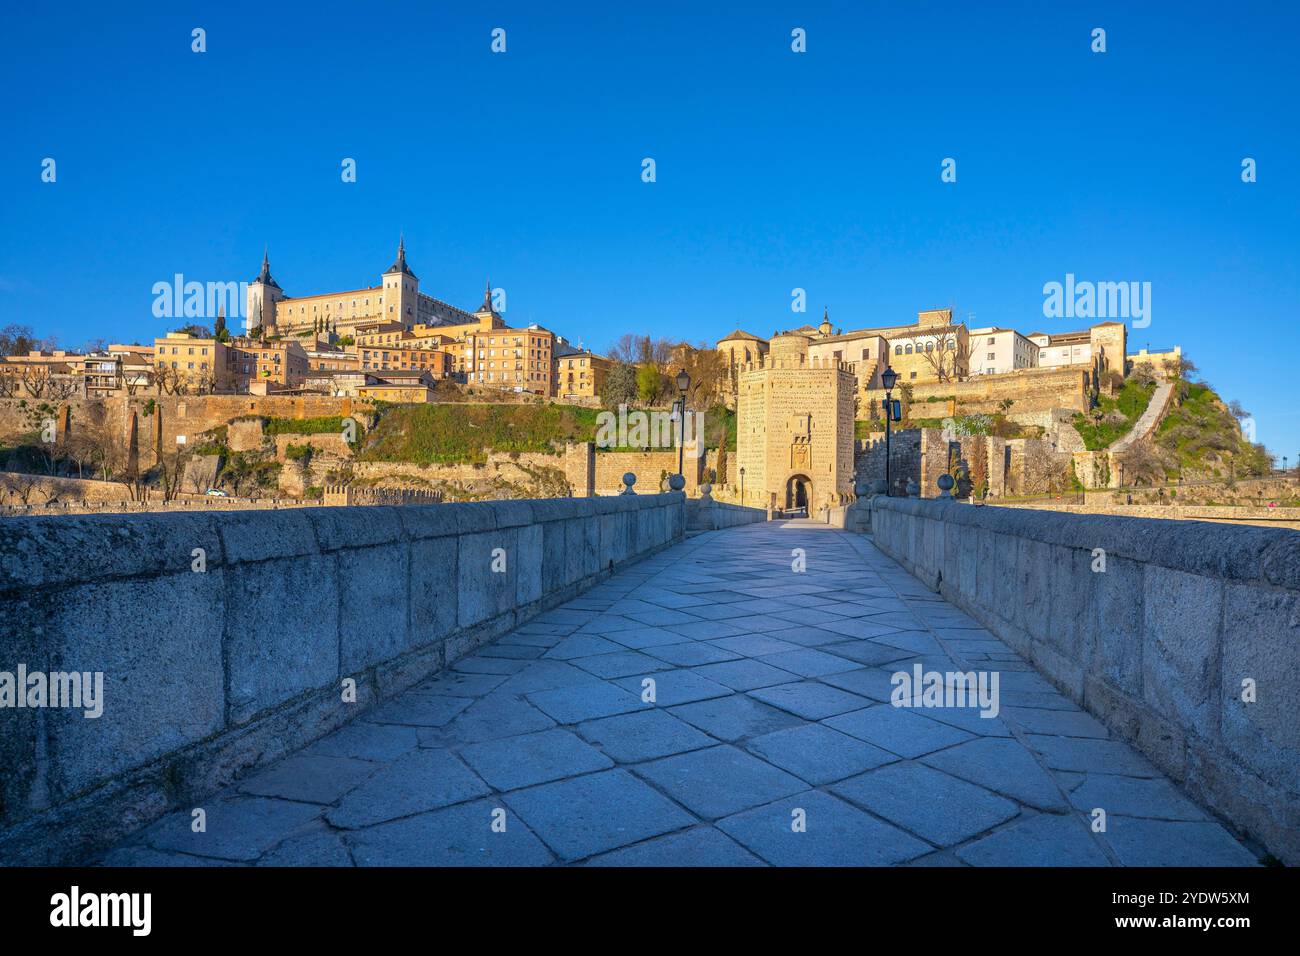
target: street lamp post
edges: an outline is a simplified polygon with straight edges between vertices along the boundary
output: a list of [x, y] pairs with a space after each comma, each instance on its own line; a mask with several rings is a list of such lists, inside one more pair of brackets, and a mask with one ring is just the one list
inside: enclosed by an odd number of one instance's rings
[[886, 392], [886, 396], [882, 403], [886, 422], [886, 448], [885, 479], [887, 486], [886, 495], [892, 495], [892, 485], [890, 475], [890, 466], [892, 431], [891, 424], [894, 419], [894, 405], [891, 392], [897, 381], [897, 373], [888, 365], [882, 374], [882, 382]]
[[685, 432], [686, 398], [690, 382], [690, 376], [683, 368], [676, 376], [675, 381], [681, 397], [680, 402], [679, 433], [678, 439], [679, 445], [679, 474], [684, 477], [684, 450]]
[[743, 507], [745, 501], [744, 494], [744, 483], [745, 469], [742, 465], [739, 470], [740, 482], [740, 503]]

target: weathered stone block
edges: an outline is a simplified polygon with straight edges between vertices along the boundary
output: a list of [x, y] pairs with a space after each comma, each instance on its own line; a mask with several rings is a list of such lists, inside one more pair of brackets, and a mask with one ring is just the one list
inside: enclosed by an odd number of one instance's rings
[[227, 579], [226, 654], [229, 669], [227, 706], [230, 723], [238, 724], [303, 692], [323, 687], [335, 681], [339, 673], [338, 584], [335, 578], [335, 561], [330, 557], [314, 556], [235, 566], [224, 573]]
[[442, 504], [416, 505], [404, 506], [397, 509], [400, 520], [406, 534], [411, 540], [455, 536], [459, 533], [457, 514], [455, 509]]
[[517, 533], [516, 590], [514, 603], [518, 606], [525, 606], [539, 600], [543, 593], [543, 578], [542, 563], [544, 559], [543, 531], [541, 525], [529, 524], [519, 528]]
[[1144, 699], [1160, 713], [1207, 740], [1218, 738], [1219, 684], [1215, 668], [1224, 590], [1222, 582], [1207, 577], [1156, 567], [1147, 567], [1144, 576], [1143, 603], [1143, 687]]
[[1133, 696], [1140, 696], [1142, 691], [1143, 607], [1143, 567], [1130, 560], [1107, 556], [1106, 571], [1090, 577], [1093, 615], [1084, 623], [1092, 628], [1098, 646], [1092, 669], [1120, 691]]
[[413, 540], [410, 546], [410, 645], [416, 647], [443, 640], [457, 625], [459, 600], [457, 569], [459, 551], [458, 536]]
[[289, 558], [317, 553], [319, 549], [312, 526], [303, 509], [287, 509], [266, 511], [235, 511], [214, 516], [224, 546], [225, 558], [231, 564], [282, 558]]
[[[41, 710], [0, 707], [0, 815], [0, 825], [10, 825], [49, 804], [48, 785], [43, 777], [38, 777], [37, 749], [44, 751], [44, 741], [39, 741]], [[19, 664], [25, 665], [28, 673], [49, 671], [49, 615], [58, 598], [58, 591], [52, 587], [0, 593], [0, 669], [16, 676]]]
[[[1296, 792], [1300, 792], [1300, 594], [1239, 583], [1227, 586], [1221, 667], [1222, 732], [1223, 743], [1249, 767]], [[1255, 702], [1243, 702], [1244, 682], [1248, 680], [1255, 682]]]
[[141, 514], [124, 523], [119, 515], [28, 517], [6, 518], [0, 525], [0, 592], [143, 574], [160, 574], [190, 570], [194, 549], [203, 548], [208, 566], [221, 566], [223, 550], [211, 517], [205, 514]]
[[403, 543], [341, 551], [336, 555], [339, 593], [340, 673], [348, 675], [395, 656], [412, 645], [408, 631], [409, 547]]
[[391, 506], [367, 506], [363, 507], [337, 507], [304, 509], [313, 526], [320, 550], [325, 551], [393, 543], [405, 540], [405, 534], [399, 514], [400, 508]]
[[[517, 586], [518, 544], [518, 530], [512, 528], [465, 535], [460, 538], [460, 553], [457, 579], [459, 592], [458, 627], [469, 627], [512, 609]], [[493, 562], [500, 559], [493, 553], [497, 548], [505, 551], [505, 571], [492, 571]]]
[[567, 565], [569, 552], [568, 538], [569, 532], [569, 522], [549, 521], [541, 525], [543, 533], [543, 591], [549, 594], [564, 586], [568, 581]]
[[[68, 588], [51, 614], [51, 637], [57, 641], [50, 668], [103, 673], [103, 714], [90, 720], [78, 709], [47, 710], [52, 795], [63, 800], [219, 730], [224, 724], [224, 683], [222, 662], [223, 580], [220, 569], [202, 574], [188, 572], [146, 579], [92, 583]], [[93, 624], [88, 623], [87, 609], [94, 609]]]

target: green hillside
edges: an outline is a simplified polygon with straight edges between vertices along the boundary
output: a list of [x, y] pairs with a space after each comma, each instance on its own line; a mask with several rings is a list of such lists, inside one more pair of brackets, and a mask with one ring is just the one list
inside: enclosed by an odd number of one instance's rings
[[1154, 382], [1144, 383], [1128, 378], [1114, 398], [1103, 395], [1099, 397], [1097, 406], [1087, 413], [1075, 413], [1073, 424], [1088, 450], [1093, 451], [1104, 449], [1128, 433], [1147, 408], [1156, 387]]
[[397, 405], [384, 408], [376, 425], [365, 437], [357, 454], [358, 460], [411, 462], [420, 464], [485, 463], [489, 451], [510, 452], [554, 452], [553, 442], [593, 440], [598, 410], [574, 406], [494, 404], [430, 404], [426, 405]]
[[[358, 460], [410, 462], [420, 464], [485, 463], [490, 452], [527, 452], [556, 453], [563, 443], [596, 440], [598, 408], [550, 404], [437, 404], [423, 405], [387, 405], [379, 407], [379, 420], [363, 439], [357, 454]], [[705, 413], [705, 447], [716, 448], [722, 440], [735, 450], [735, 415], [719, 407]], [[611, 451], [640, 449], [597, 449]]]
[[1205, 383], [1181, 382], [1171, 409], [1158, 426], [1155, 435], [1155, 443], [1171, 460], [1173, 468], [1188, 477], [1246, 477], [1266, 474], [1271, 466], [1263, 445], [1251, 444], [1243, 435], [1236, 418], [1210, 385]]

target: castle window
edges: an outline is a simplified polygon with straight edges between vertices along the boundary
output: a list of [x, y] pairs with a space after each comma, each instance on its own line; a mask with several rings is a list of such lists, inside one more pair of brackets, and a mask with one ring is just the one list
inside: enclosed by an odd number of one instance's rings
[[951, 351], [952, 350], [956, 350], [957, 344], [956, 340], [949, 340], [947, 344], [947, 349]]
[[930, 353], [934, 351], [934, 342], [927, 342], [925, 348], [926, 353]]
[[913, 354], [913, 346], [909, 343], [905, 349], [905, 354]]

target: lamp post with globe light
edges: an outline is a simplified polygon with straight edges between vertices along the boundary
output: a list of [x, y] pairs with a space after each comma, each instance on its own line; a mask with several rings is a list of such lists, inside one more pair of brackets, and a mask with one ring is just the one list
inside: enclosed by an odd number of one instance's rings
[[887, 487], [886, 495], [892, 495], [892, 485], [890, 475], [891, 443], [892, 430], [891, 423], [901, 419], [899, 403], [892, 399], [892, 390], [896, 384], [898, 376], [891, 366], [887, 366], [881, 377], [886, 396], [882, 403], [885, 414], [886, 426], [886, 448], [885, 479]]
[[684, 477], [684, 452], [685, 432], [686, 398], [690, 383], [690, 377], [686, 370], [682, 369], [675, 377], [675, 383], [680, 394], [679, 413], [679, 434], [678, 438], [679, 448], [679, 474]]

